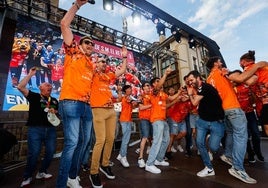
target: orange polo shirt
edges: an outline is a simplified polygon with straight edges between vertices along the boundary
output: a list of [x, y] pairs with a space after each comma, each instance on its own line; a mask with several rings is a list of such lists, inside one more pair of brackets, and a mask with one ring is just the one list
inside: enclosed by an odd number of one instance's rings
[[112, 80], [113, 80], [117, 77], [116, 76], [113, 72], [104, 73], [100, 73], [96, 72], [97, 73], [94, 73], [92, 86], [90, 100], [91, 107], [113, 107], [112, 94], [111, 90], [109, 86]]
[[166, 120], [166, 101], [168, 97], [168, 95], [162, 91], [161, 91], [156, 95], [151, 94], [151, 101], [150, 99], [152, 106], [151, 112], [151, 116], [150, 120], [152, 123], [156, 121], [161, 120], [163, 121]]
[[128, 98], [130, 97], [127, 96], [123, 96], [122, 99], [121, 104], [122, 108], [120, 116], [120, 121], [123, 122], [128, 122], [132, 121], [132, 104]]
[[224, 110], [226, 110], [236, 108], [240, 108], [240, 105], [233, 87], [231, 82], [225, 77], [222, 74], [221, 70], [217, 68], [213, 68], [210, 73], [208, 78], [207, 79], [207, 83], [211, 84], [212, 86], [216, 88], [222, 100], [222, 105]]
[[177, 123], [184, 121], [186, 117], [190, 110], [191, 106], [191, 102], [190, 101], [186, 101], [184, 102], [178, 102], [174, 104], [174, 109], [173, 107], [171, 111], [169, 111], [169, 117], [176, 122], [179, 122]]
[[93, 74], [93, 63], [92, 63], [90, 58], [84, 55], [79, 48], [77, 43], [74, 39], [73, 42], [69, 47], [65, 43], [64, 45], [66, 53], [65, 57], [64, 66], [64, 74], [62, 87], [59, 99], [62, 100], [66, 99], [77, 100], [85, 102], [89, 102], [89, 98], [91, 90], [91, 86]]
[[[151, 108], [150, 108], [143, 110], [139, 110], [139, 118], [142, 119], [150, 120], [151, 112]], [[142, 96], [142, 99], [143, 105], [149, 105], [151, 104], [150, 99], [150, 95], [148, 94], [146, 94]]]

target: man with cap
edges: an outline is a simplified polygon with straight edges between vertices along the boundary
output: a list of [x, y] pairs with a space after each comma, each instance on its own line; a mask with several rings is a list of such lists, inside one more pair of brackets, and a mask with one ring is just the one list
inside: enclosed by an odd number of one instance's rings
[[80, 7], [88, 2], [85, 0], [76, 0], [71, 7], [66, 13], [61, 21], [61, 30], [63, 38], [65, 51], [66, 53], [64, 64], [64, 74], [61, 93], [60, 92], [59, 112], [63, 121], [64, 143], [56, 186], [57, 188], [74, 187], [78, 188], [81, 187], [79, 183], [80, 180], [78, 174], [81, 166], [82, 154], [84, 153], [86, 146], [90, 139], [92, 126], [92, 112], [89, 99], [91, 91], [91, 86], [93, 74], [93, 64], [91, 59], [91, 55], [93, 51], [94, 45], [91, 37], [87, 36], [81, 38], [79, 44], [75, 41], [74, 36], [70, 27], [71, 23]]

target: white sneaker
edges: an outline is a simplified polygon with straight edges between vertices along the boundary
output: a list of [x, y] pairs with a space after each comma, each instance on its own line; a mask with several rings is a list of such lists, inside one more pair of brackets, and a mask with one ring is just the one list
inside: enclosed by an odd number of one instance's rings
[[138, 164], [139, 168], [144, 168], [145, 166], [145, 161], [141, 158], [142, 159], [138, 159]]
[[236, 169], [232, 167], [233, 168], [228, 169], [229, 173], [233, 176], [237, 178], [246, 183], [251, 184], [256, 184], [257, 182], [256, 180], [252, 178], [244, 171], [236, 170]]
[[214, 176], [215, 174], [215, 173], [214, 169], [210, 169], [207, 167], [204, 168], [204, 169], [197, 173], [197, 176], [201, 177]]
[[177, 148], [180, 152], [184, 152], [184, 150], [181, 145], [178, 145]]
[[146, 152], [146, 154], [149, 154], [151, 148], [152, 147], [148, 146]]
[[155, 160], [154, 164], [156, 165], [163, 166], [169, 166], [169, 163], [164, 160], [160, 162], [161, 161]]
[[209, 151], [208, 154], [211, 162], [212, 160], [213, 162], [213, 156], [212, 152]]
[[161, 170], [154, 165], [149, 165], [151, 166], [146, 165], [145, 168], [145, 170], [154, 174], [157, 174], [161, 173]]
[[49, 174], [42, 172], [43, 173], [38, 172], [35, 177], [37, 179], [48, 179], [53, 177], [51, 176], [53, 175]]
[[80, 181], [80, 177], [78, 176], [74, 179], [72, 179], [68, 177], [67, 183], [67, 187], [72, 188], [82, 188], [82, 186], [80, 186], [79, 181]]
[[30, 184], [32, 180], [31, 176], [30, 178], [24, 179], [20, 186], [20, 187], [24, 187], [30, 185]]
[[176, 153], [177, 151], [174, 147], [173, 145], [171, 148], [171, 152]]
[[127, 168], [128, 167], [130, 166], [128, 162], [126, 157], [123, 157], [119, 154], [117, 158], [117, 160], [119, 160], [121, 162], [122, 166]]
[[232, 166], [232, 159], [231, 159], [223, 154], [223, 155], [220, 156], [220, 159], [224, 162]]

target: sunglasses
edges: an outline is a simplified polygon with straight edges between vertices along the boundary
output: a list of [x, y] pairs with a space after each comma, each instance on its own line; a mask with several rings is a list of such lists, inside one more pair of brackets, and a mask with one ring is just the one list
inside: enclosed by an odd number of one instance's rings
[[94, 46], [94, 43], [92, 41], [88, 40], [84, 40], [83, 42], [84, 44]]

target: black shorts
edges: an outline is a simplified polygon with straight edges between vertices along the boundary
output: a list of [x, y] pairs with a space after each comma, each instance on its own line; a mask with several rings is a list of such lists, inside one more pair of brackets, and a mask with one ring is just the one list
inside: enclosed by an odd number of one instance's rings
[[262, 125], [268, 125], [268, 104], [264, 104], [261, 111], [260, 116], [260, 121]]

